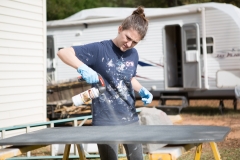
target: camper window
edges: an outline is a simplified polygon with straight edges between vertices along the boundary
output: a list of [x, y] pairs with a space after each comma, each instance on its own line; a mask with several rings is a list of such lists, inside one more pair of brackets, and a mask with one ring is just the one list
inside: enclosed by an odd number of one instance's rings
[[213, 44], [213, 38], [211, 37], [207, 37], [206, 39], [206, 43], [209, 44]]
[[[213, 44], [214, 42], [212, 37], [207, 37], [206, 40], [207, 50], [207, 54], [212, 54], [213, 52]], [[191, 38], [187, 40], [187, 49], [190, 50], [196, 50], [196, 40], [195, 38]], [[203, 54], [202, 43], [202, 38], [200, 38], [200, 46], [201, 54]]]
[[187, 39], [187, 50], [197, 50], [196, 45], [197, 47], [196, 43], [196, 39], [194, 38], [190, 38], [192, 39]]
[[[213, 42], [214, 44], [213, 39], [212, 37], [206, 37], [206, 42], [207, 50], [207, 54], [212, 54], [213, 52]], [[200, 38], [201, 52], [201, 54], [203, 54], [202, 47], [202, 38]]]

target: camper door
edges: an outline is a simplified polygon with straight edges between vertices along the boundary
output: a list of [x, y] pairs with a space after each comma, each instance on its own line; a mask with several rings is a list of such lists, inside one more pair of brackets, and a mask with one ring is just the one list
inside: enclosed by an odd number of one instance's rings
[[183, 84], [183, 88], [190, 88], [194, 89], [201, 88], [201, 81], [200, 62], [200, 39], [199, 28], [198, 24], [194, 23], [190, 23], [192, 24], [184, 24], [182, 27], [182, 64]]

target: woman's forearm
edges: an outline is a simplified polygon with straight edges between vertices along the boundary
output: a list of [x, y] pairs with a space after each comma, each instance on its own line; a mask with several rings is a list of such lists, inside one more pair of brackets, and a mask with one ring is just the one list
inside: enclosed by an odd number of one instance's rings
[[70, 66], [76, 69], [84, 63], [78, 59], [75, 55], [75, 52], [73, 48], [71, 47], [69, 48], [60, 49], [57, 54], [60, 59], [65, 63]]
[[134, 76], [131, 81], [132, 86], [135, 91], [138, 92], [139, 92], [142, 87], [142, 86], [137, 80]]

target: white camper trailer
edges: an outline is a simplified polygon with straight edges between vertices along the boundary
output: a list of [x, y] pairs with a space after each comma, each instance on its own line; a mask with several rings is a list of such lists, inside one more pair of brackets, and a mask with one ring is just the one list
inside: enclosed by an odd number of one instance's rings
[[[166, 97], [183, 95], [186, 99], [193, 99], [197, 98], [204, 99], [234, 99], [235, 103], [234, 87], [240, 84], [240, 9], [230, 4], [212, 3], [203, 3], [201, 4], [194, 4], [170, 8], [145, 8], [146, 15], [149, 20], [149, 30], [144, 40], [139, 43], [136, 47], [139, 53], [139, 65], [137, 71], [138, 80], [147, 88], [152, 90], [155, 98], [159, 98], [160, 95]], [[56, 56], [56, 52], [61, 48], [114, 38], [116, 36], [118, 27], [126, 16], [130, 15], [135, 8], [96, 8], [84, 10], [62, 20], [47, 22], [47, 32], [48, 38], [52, 40], [52, 45], [47, 47], [52, 51], [52, 59], [49, 59], [53, 73], [54, 80], [61, 80], [76, 77], [78, 72], [66, 65]], [[234, 106], [236, 110], [236, 102]]]

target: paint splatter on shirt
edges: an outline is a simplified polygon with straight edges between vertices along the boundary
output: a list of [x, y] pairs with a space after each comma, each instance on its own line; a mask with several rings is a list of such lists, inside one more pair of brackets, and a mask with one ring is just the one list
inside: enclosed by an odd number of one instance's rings
[[92, 100], [92, 107], [93, 125], [120, 125], [129, 124], [138, 121], [138, 115], [135, 108], [135, 97], [133, 89], [131, 83], [131, 79], [136, 75], [136, 71], [139, 57], [138, 56], [137, 50], [133, 48], [124, 52], [122, 52], [110, 39], [105, 41], [92, 43], [86, 45], [78, 46], [73, 46], [77, 57], [84, 63], [90, 67], [98, 73], [101, 74], [105, 81], [106, 85], [106, 92], [102, 94], [97, 98]]

